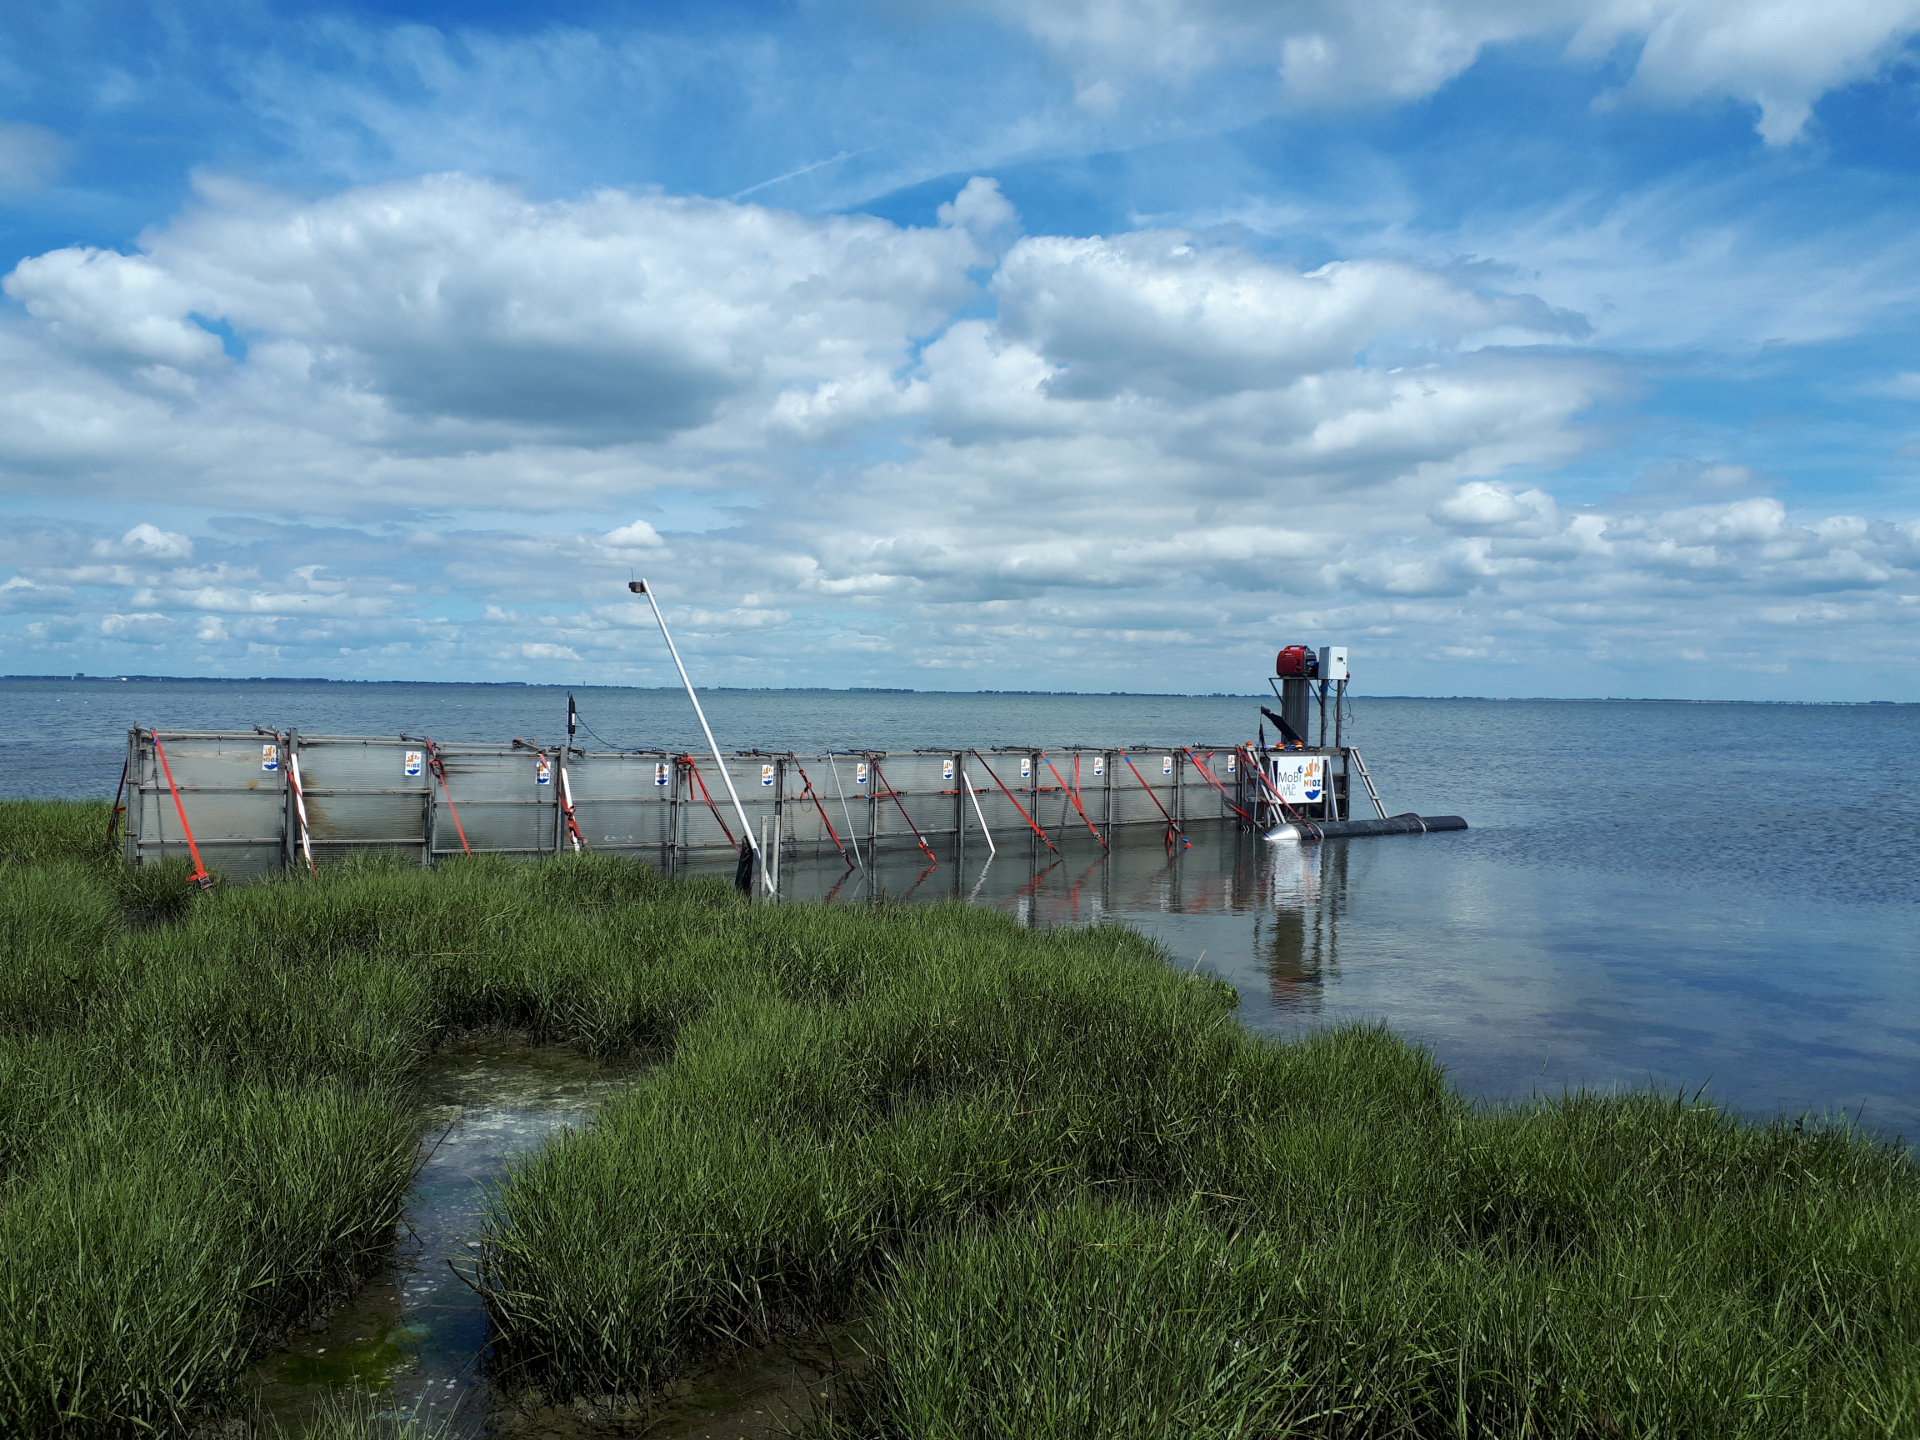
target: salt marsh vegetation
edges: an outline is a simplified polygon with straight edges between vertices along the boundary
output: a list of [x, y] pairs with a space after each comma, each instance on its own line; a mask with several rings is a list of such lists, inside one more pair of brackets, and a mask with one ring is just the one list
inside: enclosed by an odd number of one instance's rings
[[[655, 1062], [597, 1116], [515, 1164], [491, 1198], [478, 1277], [495, 1327], [495, 1382], [555, 1402], [586, 1398], [630, 1427], [687, 1377], [739, 1350], [837, 1327], [867, 1351], [806, 1422], [821, 1437], [1715, 1436], [1908, 1435], [1920, 1428], [1920, 1180], [1908, 1151], [1837, 1123], [1744, 1121], [1696, 1098], [1642, 1093], [1479, 1105], [1458, 1095], [1428, 1053], [1378, 1028], [1345, 1028], [1278, 1044], [1239, 1026], [1232, 992], [1118, 928], [1033, 933], [984, 910], [748, 905], [719, 882], [667, 882], [640, 865], [588, 855], [537, 865], [465, 860], [426, 874], [390, 857], [202, 897], [169, 867], [125, 873], [107, 844], [104, 806], [0, 804], [0, 1433], [77, 1437], [183, 1433], [248, 1409], [238, 1382], [250, 1357], [346, 1296], [390, 1246], [417, 1152], [422, 1063], [454, 1038], [492, 1029]], [[373, 1433], [375, 1418], [343, 1410], [334, 1430]]]

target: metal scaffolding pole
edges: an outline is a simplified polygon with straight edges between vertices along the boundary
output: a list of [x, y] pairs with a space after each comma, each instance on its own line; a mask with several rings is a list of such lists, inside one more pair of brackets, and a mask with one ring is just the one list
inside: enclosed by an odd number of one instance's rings
[[715, 762], [736, 812], [747, 844], [752, 848], [759, 863], [762, 881], [769, 894], [773, 893], [773, 881], [725, 763], [683, 663], [666, 625], [656, 599], [645, 579], [630, 581], [628, 588], [632, 593], [645, 595], [701, 725]]

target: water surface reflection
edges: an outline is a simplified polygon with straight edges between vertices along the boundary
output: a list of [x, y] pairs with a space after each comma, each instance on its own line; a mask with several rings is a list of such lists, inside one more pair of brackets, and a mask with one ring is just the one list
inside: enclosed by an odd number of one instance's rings
[[1273, 1033], [1350, 1020], [1382, 1021], [1434, 1049], [1464, 1091], [1493, 1099], [1586, 1086], [1698, 1087], [1753, 1115], [1850, 1112], [1888, 1136], [1920, 1133], [1920, 976], [1911, 905], [1828, 899], [1790, 881], [1799, 859], [1783, 851], [1783, 884], [1704, 883], [1682, 866], [1663, 873], [1556, 863], [1549, 842], [1539, 863], [1515, 863], [1516, 830], [1373, 838], [1284, 847], [1222, 825], [1193, 831], [1190, 845], [1169, 851], [1156, 836], [1121, 834], [1107, 855], [1085, 837], [1063, 842], [1061, 856], [1008, 843], [990, 860], [977, 845], [928, 867], [920, 853], [883, 855], [871, 876], [830, 863], [789, 862], [783, 880], [790, 899], [964, 901], [995, 906], [1036, 927], [1116, 921], [1160, 940], [1177, 964], [1202, 966], [1237, 986], [1246, 1023]]

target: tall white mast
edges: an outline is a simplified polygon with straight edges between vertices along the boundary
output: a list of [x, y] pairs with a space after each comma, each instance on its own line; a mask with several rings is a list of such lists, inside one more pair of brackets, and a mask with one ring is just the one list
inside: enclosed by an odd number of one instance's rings
[[715, 762], [738, 817], [742, 831], [760, 864], [762, 880], [771, 894], [773, 882], [717, 743], [653, 593], [645, 579], [630, 581], [628, 588], [631, 592], [646, 596], [703, 730]]

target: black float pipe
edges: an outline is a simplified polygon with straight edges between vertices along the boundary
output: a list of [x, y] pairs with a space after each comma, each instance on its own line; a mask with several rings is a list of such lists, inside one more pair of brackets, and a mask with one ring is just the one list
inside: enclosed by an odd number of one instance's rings
[[1281, 825], [1268, 832], [1265, 838], [1271, 841], [1310, 841], [1324, 839], [1397, 834], [1421, 834], [1436, 831], [1467, 830], [1467, 822], [1460, 816], [1420, 816], [1410, 813], [1385, 819], [1326, 821], [1301, 820]]

